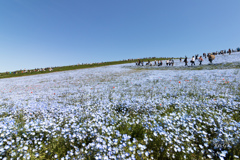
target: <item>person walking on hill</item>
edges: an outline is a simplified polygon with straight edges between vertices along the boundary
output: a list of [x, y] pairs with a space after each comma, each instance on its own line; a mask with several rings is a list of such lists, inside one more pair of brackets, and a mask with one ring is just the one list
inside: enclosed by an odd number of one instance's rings
[[174, 60], [172, 56], [171, 63], [173, 67], [174, 64]]
[[199, 64], [200, 66], [203, 60], [202, 56], [200, 56], [199, 59], [200, 64]]
[[199, 55], [197, 55], [199, 54], [195, 55], [195, 60], [197, 60]]
[[229, 55], [231, 55], [231, 51], [230, 47], [228, 51]]
[[150, 65], [150, 61], [148, 59], [148, 63], [147, 61], [146, 65]]
[[215, 56], [213, 55], [209, 55], [208, 58], [210, 63], [212, 64], [212, 62], [215, 58]]
[[172, 62], [170, 58], [168, 64], [170, 67], [172, 63]]
[[206, 57], [206, 53], [203, 53], [203, 57], [207, 58]]
[[188, 57], [185, 57], [184, 62], [185, 62], [185, 66], [189, 66], [186, 64], [188, 63], [187, 58]]
[[194, 63], [195, 66], [195, 60], [194, 55], [191, 60], [191, 67]]

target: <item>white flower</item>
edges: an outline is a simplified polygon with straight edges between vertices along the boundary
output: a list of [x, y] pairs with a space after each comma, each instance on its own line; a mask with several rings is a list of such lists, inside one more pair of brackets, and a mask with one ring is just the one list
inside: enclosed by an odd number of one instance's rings
[[35, 153], [35, 156], [38, 157], [39, 157], [39, 153]]
[[225, 157], [228, 152], [226, 151], [222, 151], [220, 155], [220, 156]]
[[212, 158], [212, 156], [211, 155], [207, 155], [208, 158]]
[[10, 148], [7, 144], [4, 148], [6, 150]]
[[220, 156], [219, 157], [220, 160], [224, 160], [224, 158]]
[[149, 152], [147, 150], [145, 153], [146, 156], [149, 156]]
[[239, 156], [235, 155], [234, 154], [234, 158], [240, 159], [239, 158]]

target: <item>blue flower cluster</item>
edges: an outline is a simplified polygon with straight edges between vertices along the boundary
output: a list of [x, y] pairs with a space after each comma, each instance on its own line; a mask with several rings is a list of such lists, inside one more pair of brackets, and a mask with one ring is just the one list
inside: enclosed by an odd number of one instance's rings
[[[79, 70], [7, 79], [0, 79], [0, 159], [59, 159], [63, 160], [70, 159], [153, 159], [175, 158], [196, 159], [202, 158], [209, 159], [239, 158], [240, 154], [240, 80], [240, 69], [187, 71], [132, 70], [123, 67], [125, 64], [105, 67]], [[236, 60], [240, 60], [239, 54], [232, 54]], [[216, 57], [216, 61], [221, 62], [221, 58]]]

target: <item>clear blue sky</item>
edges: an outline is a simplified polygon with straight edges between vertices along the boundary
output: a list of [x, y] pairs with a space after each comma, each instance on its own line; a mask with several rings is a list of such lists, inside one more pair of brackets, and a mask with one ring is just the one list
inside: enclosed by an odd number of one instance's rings
[[240, 46], [240, 0], [0, 0], [0, 72], [19, 70], [24, 68], [29, 69], [43, 67], [73, 65], [79, 63], [85, 63], [107, 61], [119, 60], [131, 58], [155, 57], [172, 57], [189, 56], [231, 48], [235, 49]]

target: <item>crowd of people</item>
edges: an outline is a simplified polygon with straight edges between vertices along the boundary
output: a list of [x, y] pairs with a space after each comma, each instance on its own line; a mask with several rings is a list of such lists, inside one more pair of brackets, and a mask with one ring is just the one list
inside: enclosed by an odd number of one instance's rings
[[[198, 55], [195, 55], [195, 58], [193, 55], [190, 61], [191, 65], [191, 66], [195, 65], [195, 61], [198, 60], [199, 61], [199, 65], [202, 65], [203, 59], [201, 55], [198, 59]], [[184, 60], [185, 66], [188, 66], [188, 63], [187, 58], [186, 56]], [[180, 61], [181, 63], [181, 59], [180, 57]], [[211, 61], [212, 63], [212, 60]]]
[[[195, 61], [197, 60], [199, 61], [199, 65], [202, 65], [203, 59], [204, 56], [205, 59], [208, 58], [208, 60], [211, 64], [212, 62], [215, 58], [215, 55], [222, 55], [227, 54], [231, 55], [232, 52], [240, 52], [240, 48], [238, 48], [235, 50], [228, 49], [228, 51], [224, 50], [222, 50], [219, 52], [215, 51], [217, 52], [207, 53], [209, 54], [203, 53], [203, 56], [200, 56], [198, 59], [199, 54], [198, 56], [198, 54], [194, 57], [193, 55], [190, 61], [191, 65], [191, 66], [195, 65]], [[187, 57], [185, 57], [184, 62], [185, 62], [185, 66], [189, 66], [188, 65]], [[180, 61], [181, 63], [181, 59], [180, 57]]]
[[[197, 64], [194, 62], [198, 61], [200, 66], [201, 64], [202, 66], [203, 58], [208, 58], [208, 60], [211, 64], [215, 58], [215, 55], [222, 55], [227, 54], [231, 55], [232, 52], [240, 52], [240, 48], [235, 49], [237, 50], [230, 49], [226, 50], [221, 50], [219, 53], [218, 51], [206, 54], [207, 53], [203, 53], [202, 57], [201, 55], [200, 57], [199, 54], [198, 54], [194, 56], [193, 55], [190, 61], [191, 66], [195, 66]], [[163, 64], [163, 63], [160, 59], [160, 61], [155, 60], [153, 63], [148, 60], [148, 63], [147, 61], [146, 65], [153, 66], [162, 66]], [[166, 66], [173, 66], [174, 64], [174, 59], [172, 58], [167, 60], [166, 61]], [[140, 66], [144, 66], [144, 61], [138, 60], [136, 63], [136, 65]], [[185, 64], [185, 66], [188, 66], [188, 59], [186, 55], [183, 61]], [[182, 57], [179, 58], [180, 62], [182, 62]]]
[[[152, 63], [149, 59], [147, 63], [146, 64], [146, 65], [153, 66], [162, 66], [163, 64], [162, 60], [156, 60]], [[173, 66], [174, 64], [174, 59], [172, 58], [173, 59], [166, 60], [166, 65], [169, 66]], [[136, 62], [136, 65], [140, 66], [144, 66], [144, 61], [142, 60], [143, 61], [139, 60]]]
[[27, 73], [38, 72], [42, 72], [43, 70], [43, 72], [47, 71], [51, 71], [49, 72], [53, 71], [53, 68], [51, 67], [47, 68], [39, 68], [30, 70], [26, 70], [26, 69], [18, 71], [10, 72], [6, 72], [6, 74], [14, 74]]

